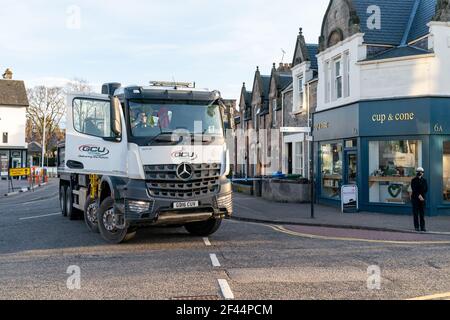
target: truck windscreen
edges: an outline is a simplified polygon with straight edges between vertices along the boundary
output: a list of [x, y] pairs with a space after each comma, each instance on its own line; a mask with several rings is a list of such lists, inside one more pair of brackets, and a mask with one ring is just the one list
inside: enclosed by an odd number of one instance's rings
[[151, 138], [159, 135], [162, 133], [171, 133], [179, 131], [188, 132], [194, 134], [203, 133], [203, 135], [218, 136], [223, 136], [223, 128], [220, 107], [214, 104], [210, 105], [196, 105], [174, 104], [156, 104], [129, 102], [129, 116], [132, 136], [138, 138]]

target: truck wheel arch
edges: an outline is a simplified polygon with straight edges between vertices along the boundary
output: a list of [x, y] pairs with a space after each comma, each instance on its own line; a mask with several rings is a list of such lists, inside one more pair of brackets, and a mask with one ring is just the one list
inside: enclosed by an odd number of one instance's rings
[[117, 177], [103, 176], [100, 183], [101, 188], [100, 199], [100, 204], [107, 198], [110, 196], [115, 200], [119, 200], [122, 197], [121, 192], [127, 183], [125, 179]]

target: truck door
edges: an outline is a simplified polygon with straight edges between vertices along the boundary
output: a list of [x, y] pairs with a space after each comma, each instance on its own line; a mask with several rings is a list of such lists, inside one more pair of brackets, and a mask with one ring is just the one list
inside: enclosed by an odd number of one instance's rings
[[[127, 143], [126, 130], [124, 130], [124, 117], [121, 108], [115, 108], [111, 103], [109, 98], [75, 97], [70, 97], [68, 102], [67, 111], [65, 158], [66, 168], [69, 171], [80, 173], [105, 175], [114, 176], [126, 176], [127, 160]], [[122, 128], [120, 136], [116, 133], [118, 124]], [[117, 117], [119, 122], [115, 121]]]

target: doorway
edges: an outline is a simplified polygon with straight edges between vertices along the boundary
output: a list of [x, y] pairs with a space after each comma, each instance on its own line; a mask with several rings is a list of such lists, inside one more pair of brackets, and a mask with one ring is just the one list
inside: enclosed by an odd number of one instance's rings
[[293, 174], [293, 143], [287, 143], [288, 157], [287, 161], [288, 173], [289, 175]]
[[348, 185], [356, 185], [357, 183], [358, 171], [358, 156], [356, 151], [347, 151], [345, 154], [345, 179], [344, 183]]

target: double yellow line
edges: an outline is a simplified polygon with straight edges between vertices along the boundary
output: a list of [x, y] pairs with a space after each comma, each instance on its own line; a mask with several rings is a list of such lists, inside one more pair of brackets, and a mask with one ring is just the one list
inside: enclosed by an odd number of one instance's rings
[[445, 293], [426, 296], [409, 299], [407, 300], [412, 301], [418, 301], [437, 300], [450, 300], [450, 292]]

